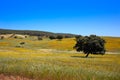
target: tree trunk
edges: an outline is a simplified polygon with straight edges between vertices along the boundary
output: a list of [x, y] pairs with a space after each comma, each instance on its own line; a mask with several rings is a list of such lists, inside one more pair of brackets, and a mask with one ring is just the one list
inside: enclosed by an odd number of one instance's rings
[[87, 55], [85, 57], [87, 58], [89, 54], [88, 52]]

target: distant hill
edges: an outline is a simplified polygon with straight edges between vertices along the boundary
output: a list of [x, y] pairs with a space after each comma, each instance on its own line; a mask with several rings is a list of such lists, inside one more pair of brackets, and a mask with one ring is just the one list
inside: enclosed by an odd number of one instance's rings
[[0, 29], [0, 34], [21, 34], [25, 35], [38, 36], [47, 36], [45, 37], [51, 36], [55, 36], [60, 35], [70, 37], [74, 37], [75, 35], [76, 34], [63, 33], [56, 33], [44, 31], [40, 31], [30, 30], [18, 30], [4, 29]]

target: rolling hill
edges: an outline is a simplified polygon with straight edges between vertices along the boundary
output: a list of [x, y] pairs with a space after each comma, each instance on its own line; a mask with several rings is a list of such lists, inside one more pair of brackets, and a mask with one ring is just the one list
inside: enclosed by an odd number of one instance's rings
[[75, 36], [75, 34], [63, 33], [56, 33], [44, 31], [40, 31], [30, 30], [18, 30], [4, 29], [0, 29], [0, 34], [21, 34], [35, 36], [46, 36], [47, 37], [53, 35], [55, 36], [60, 35], [64, 36], [73, 37]]

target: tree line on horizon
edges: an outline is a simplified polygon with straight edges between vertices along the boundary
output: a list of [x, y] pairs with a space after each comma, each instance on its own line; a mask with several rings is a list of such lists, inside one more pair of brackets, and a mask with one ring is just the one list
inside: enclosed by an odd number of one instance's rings
[[71, 38], [77, 36], [74, 34], [60, 33], [55, 33], [43, 31], [39, 31], [27, 30], [14, 30], [4, 29], [0, 29], [0, 34], [15, 34], [28, 35], [32, 36], [45, 37], [49, 37], [51, 40], [52, 38], [51, 37], [55, 37], [56, 39], [58, 35], [58, 37], [61, 36], [64, 38]]

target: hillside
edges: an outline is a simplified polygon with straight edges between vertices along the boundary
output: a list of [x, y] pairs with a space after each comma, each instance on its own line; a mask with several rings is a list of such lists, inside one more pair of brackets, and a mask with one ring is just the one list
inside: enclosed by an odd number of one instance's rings
[[[0, 49], [9, 49], [7, 48], [11, 49], [10, 48], [12, 49], [19, 45], [20, 42], [25, 42], [26, 44], [24, 46], [25, 49], [48, 49], [63, 50], [73, 50], [73, 47], [75, 44], [76, 43], [75, 38], [65, 38], [60, 41], [56, 39], [55, 40], [51, 40], [47, 38], [43, 38], [43, 40], [38, 40], [37, 37], [33, 36], [29, 36], [31, 37], [23, 38], [9, 38], [1, 40], [0, 41]], [[105, 45], [107, 52], [120, 52], [120, 38], [112, 37], [102, 37], [105, 39], [106, 43]]]
[[[106, 42], [106, 46], [107, 54], [103, 55], [91, 55], [87, 58], [83, 57], [86, 55], [75, 51], [73, 48], [76, 42], [75, 38], [64, 38], [61, 40], [53, 39], [55, 40], [50, 40], [49, 38], [43, 37], [43, 39], [38, 41], [37, 36], [29, 36], [25, 38], [22, 38], [26, 36], [25, 35], [19, 34], [0, 34], [9, 38], [6, 38], [0, 39], [0, 80], [8, 80], [6, 79], [13, 80], [39, 80], [119, 80], [120, 78], [120, 59], [119, 61], [120, 53], [120, 38], [118, 37], [101, 37], [104, 38]], [[20, 43], [22, 42], [26, 43], [25, 44], [21, 46]], [[20, 38], [15, 38], [15, 36], [19, 37]]]
[[[9, 47], [13, 46], [11, 47], [17, 46], [15, 45], [20, 43], [17, 43], [22, 41], [28, 43], [24, 46], [27, 48], [30, 48], [30, 45], [32, 49], [40, 49], [38, 48], [47, 49], [45, 48], [49, 49], [53, 49], [66, 50], [73, 50], [73, 47], [75, 44], [76, 43], [75, 38], [64, 39], [61, 41], [53, 40], [49, 40], [48, 38], [41, 41], [37, 40], [37, 37], [34, 36], [45, 36], [47, 37], [52, 35], [56, 36], [59, 35], [72, 37], [76, 36], [73, 34], [57, 33], [48, 32], [42, 31], [24, 30], [14, 30], [4, 29], [0, 29], [0, 36], [4, 36], [4, 37], [9, 39], [3, 40], [0, 41], [0, 46], [4, 46], [5, 47], [3, 43], [5, 43], [9, 44], [8, 48]], [[104, 36], [101, 38], [105, 39], [106, 43], [106, 50], [109, 52], [120, 52], [120, 37], [106, 37]], [[16, 37], [20, 39], [10, 39], [10, 38], [14, 38]], [[30, 37], [27, 37], [28, 36]]]
[[106, 41], [106, 50], [112, 52], [120, 52], [120, 37], [104, 37], [104, 38]]
[[[9, 38], [0, 40], [0, 79], [3, 80], [8, 80], [6, 79], [13, 80], [59, 80], [119, 80], [120, 78], [120, 54], [120, 47], [119, 48], [120, 42], [120, 38], [108, 37], [103, 38], [106, 40], [106, 48], [111, 54], [99, 55], [91, 55], [87, 58], [83, 57], [86, 55], [81, 53], [80, 54], [75, 51], [73, 51], [73, 47], [75, 44], [75, 38], [65, 38], [62, 40], [51, 40], [47, 38], [45, 38], [42, 40], [35, 40], [35, 36], [31, 36], [33, 37], [23, 38], [24, 39]], [[25, 42], [25, 45], [21, 46], [23, 47], [18, 47], [20, 42]], [[114, 52], [115, 51], [119, 51], [119, 52], [115, 52], [116, 53], [115, 55]], [[13, 79], [8, 79], [12, 77]], [[113, 52], [111, 52], [109, 51], [113, 51]], [[1, 77], [2, 75], [2, 79]]]
[[54, 35], [55, 36], [60, 35], [65, 36], [74, 37], [75, 35], [76, 34], [63, 33], [56, 33], [44, 31], [40, 31], [30, 30], [16, 30], [4, 29], [0, 29], [0, 34], [21, 34], [25, 35], [38, 36], [49, 36]]

